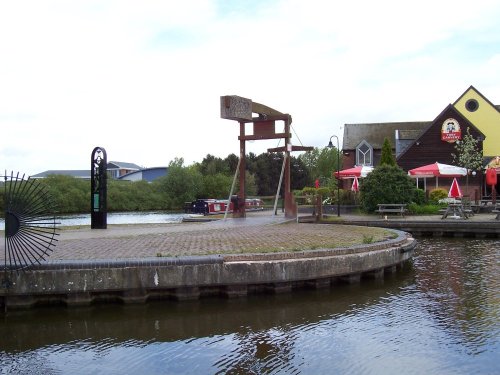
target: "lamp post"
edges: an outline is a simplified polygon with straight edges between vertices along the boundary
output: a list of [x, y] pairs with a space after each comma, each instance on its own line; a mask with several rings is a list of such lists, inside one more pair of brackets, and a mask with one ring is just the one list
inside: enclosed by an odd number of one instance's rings
[[[329, 148], [333, 148], [332, 138], [335, 137], [337, 141], [337, 171], [339, 174], [340, 170], [340, 157], [339, 144], [339, 140], [337, 136], [333, 134], [330, 138], [329, 143], [327, 147]], [[340, 217], [340, 186], [339, 188], [340, 180], [340, 174], [337, 182], [337, 216]]]

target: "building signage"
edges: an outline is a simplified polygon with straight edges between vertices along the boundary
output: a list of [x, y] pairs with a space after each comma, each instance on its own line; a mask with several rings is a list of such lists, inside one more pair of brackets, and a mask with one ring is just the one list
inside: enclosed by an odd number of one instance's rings
[[446, 142], [453, 143], [457, 141], [462, 139], [460, 126], [457, 120], [453, 118], [448, 118], [443, 122], [441, 130], [441, 140]]

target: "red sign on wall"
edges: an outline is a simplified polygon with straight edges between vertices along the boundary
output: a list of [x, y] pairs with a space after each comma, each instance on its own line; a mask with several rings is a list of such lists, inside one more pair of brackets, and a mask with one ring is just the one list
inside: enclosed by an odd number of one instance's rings
[[453, 143], [457, 141], [462, 139], [461, 130], [460, 126], [457, 120], [453, 118], [448, 118], [443, 122], [441, 130], [441, 140], [446, 142]]

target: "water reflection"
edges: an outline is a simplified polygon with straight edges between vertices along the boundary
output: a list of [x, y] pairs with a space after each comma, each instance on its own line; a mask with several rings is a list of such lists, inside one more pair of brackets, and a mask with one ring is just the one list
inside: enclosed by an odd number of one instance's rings
[[210, 374], [218, 373], [251, 374], [274, 373], [299, 374], [369, 374], [414, 373], [445, 374], [498, 373], [500, 319], [498, 265], [499, 241], [440, 239], [420, 239], [413, 266], [383, 281], [368, 281], [352, 286], [345, 285], [326, 290], [304, 290], [284, 295], [261, 295], [235, 300], [213, 299], [182, 303], [162, 301], [135, 306], [105, 305], [74, 309], [56, 307], [22, 312], [8, 312], [0, 322], [0, 368], [25, 373], [87, 373]]
[[440, 241], [422, 240], [422, 248], [415, 260], [416, 274], [416, 286], [424, 296], [421, 300], [425, 307], [432, 315], [436, 323], [446, 329], [453, 336], [457, 343], [464, 345], [464, 349], [470, 354], [480, 353], [483, 349], [483, 345], [498, 339], [500, 319], [499, 293], [500, 287], [498, 262], [500, 249], [500, 241], [469, 240], [448, 239], [447, 241]]

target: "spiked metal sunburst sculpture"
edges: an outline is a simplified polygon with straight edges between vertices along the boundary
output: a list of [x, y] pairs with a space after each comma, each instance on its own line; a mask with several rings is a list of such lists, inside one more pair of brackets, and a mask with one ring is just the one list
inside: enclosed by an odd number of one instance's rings
[[35, 264], [39, 264], [52, 252], [55, 245], [57, 233], [57, 224], [54, 212], [54, 202], [45, 187], [36, 180], [29, 178], [19, 177], [19, 172], [15, 177], [12, 171], [9, 177], [6, 172], [3, 177], [4, 183], [5, 238], [5, 270], [16, 270], [25, 269]]

